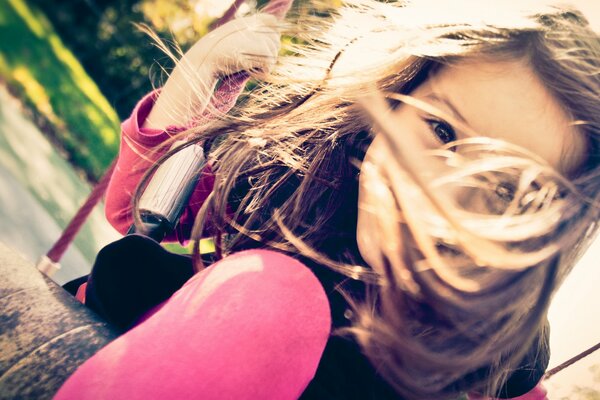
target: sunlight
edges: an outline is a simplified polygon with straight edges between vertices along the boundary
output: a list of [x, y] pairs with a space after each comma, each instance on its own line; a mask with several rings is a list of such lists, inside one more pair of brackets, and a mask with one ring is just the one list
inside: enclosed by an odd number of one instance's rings
[[[230, 6], [234, 2], [231, 0], [226, 1], [218, 0], [199, 0], [193, 7], [194, 10], [198, 15], [211, 18], [217, 18], [221, 16]], [[245, 3], [241, 7], [248, 7]]]
[[[551, 356], [549, 368], [554, 367], [597, 343], [600, 338], [600, 318], [598, 313], [590, 310], [597, 310], [600, 306], [600, 297], [597, 293], [600, 282], [600, 275], [597, 271], [597, 261], [600, 256], [600, 237], [599, 235], [580, 260], [566, 279], [564, 284], [558, 291], [550, 307], [548, 318], [551, 324], [550, 337]], [[545, 385], [551, 394], [551, 399], [587, 399], [581, 391], [600, 383], [597, 378], [600, 367], [600, 350], [548, 379]]]
[[107, 126], [103, 115], [101, 115], [98, 109], [98, 101], [93, 103], [89, 103], [84, 106], [82, 111], [85, 112], [88, 117], [96, 126], [100, 128], [99, 133], [104, 143], [109, 146], [116, 146], [118, 141], [117, 128], [116, 126], [109, 125]]
[[46, 30], [42, 24], [39, 16], [34, 16], [29, 8], [25, 4], [23, 1], [9, 0], [16, 13], [21, 17], [33, 34], [39, 38], [42, 38], [44, 35]]
[[119, 118], [114, 110], [102, 94], [94, 81], [89, 78], [83, 67], [75, 57], [64, 45], [60, 39], [56, 34], [50, 34], [48, 37], [49, 44], [59, 60], [63, 62], [68, 69], [73, 78], [73, 81], [77, 82], [84, 94], [89, 98], [91, 102], [103, 112], [107, 121], [103, 121], [102, 125], [107, 124], [115, 128], [115, 132], [113, 132], [111, 142], [116, 141], [116, 130], [119, 125]]
[[573, 4], [575, 5], [582, 11], [589, 22], [591, 27], [597, 32], [600, 32], [600, 2], [596, 1], [584, 0], [573, 0]]
[[64, 122], [60, 120], [53, 110], [50, 100], [43, 86], [41, 86], [37, 80], [32, 76], [29, 70], [25, 66], [20, 66], [13, 69], [13, 76], [16, 81], [20, 83], [25, 90], [27, 97], [34, 103], [36, 108], [49, 120], [54, 124], [58, 126], [64, 126]]

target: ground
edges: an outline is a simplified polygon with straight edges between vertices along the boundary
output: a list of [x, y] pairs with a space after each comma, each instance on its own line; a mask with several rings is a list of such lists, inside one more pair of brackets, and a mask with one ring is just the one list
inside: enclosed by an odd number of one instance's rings
[[[0, 241], [15, 249], [34, 264], [50, 248], [65, 226], [89, 193], [90, 187], [61, 156], [36, 127], [21, 113], [22, 109], [18, 100], [11, 96], [4, 86], [0, 86], [0, 219], [2, 227], [0, 231]], [[54, 278], [61, 284], [67, 280], [88, 273], [97, 252], [102, 246], [116, 239], [119, 235], [108, 224], [103, 215], [101, 207], [97, 207], [62, 261], [63, 267]]]

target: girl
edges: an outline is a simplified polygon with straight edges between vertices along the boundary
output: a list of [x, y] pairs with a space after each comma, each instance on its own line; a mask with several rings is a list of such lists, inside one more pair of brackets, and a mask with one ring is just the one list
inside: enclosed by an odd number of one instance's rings
[[[136, 187], [148, 177], [174, 137], [204, 144], [211, 157], [175, 233], [181, 241], [213, 235], [221, 261], [194, 277], [156, 312], [85, 364], [58, 394], [124, 393], [123, 372], [137, 364], [151, 371], [127, 377], [129, 394], [156, 394], [184, 386], [199, 397], [454, 399], [469, 391], [472, 396], [544, 396], [536, 387], [548, 362], [546, 314], [550, 298], [596, 231], [598, 216], [598, 157], [600, 118], [600, 41], [576, 7], [541, 2], [429, 1], [384, 4], [367, 0], [351, 0], [329, 20], [302, 21], [306, 42], [272, 67], [278, 48], [277, 22], [264, 14], [231, 22], [202, 39], [184, 56], [162, 90], [144, 98], [123, 126], [123, 146], [107, 199], [107, 217], [124, 233], [133, 220], [131, 201]], [[243, 70], [259, 75], [264, 81], [227, 116], [221, 112], [227, 99], [208, 100], [219, 79]], [[158, 356], [167, 363], [171, 385], [157, 385], [152, 380]], [[220, 325], [211, 318], [215, 310], [207, 306], [206, 289], [219, 300], [210, 303], [237, 325]], [[218, 361], [217, 369], [235, 377], [215, 378], [205, 364]], [[260, 271], [253, 281], [234, 281], [240, 272]], [[307, 268], [281, 259], [280, 252], [301, 260]], [[242, 388], [237, 393], [217, 392], [227, 385]], [[115, 370], [100, 382], [90, 377]], [[166, 351], [156, 350], [156, 344], [169, 342]], [[228, 340], [233, 329], [237, 343]]]

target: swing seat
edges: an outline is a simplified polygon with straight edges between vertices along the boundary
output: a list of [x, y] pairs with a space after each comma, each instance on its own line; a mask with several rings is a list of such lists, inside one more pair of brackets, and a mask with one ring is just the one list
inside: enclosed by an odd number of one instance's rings
[[0, 399], [50, 399], [73, 372], [85, 361], [118, 336], [109, 325], [80, 303], [59, 286], [44, 276], [31, 264], [5, 245], [0, 242], [0, 346]]

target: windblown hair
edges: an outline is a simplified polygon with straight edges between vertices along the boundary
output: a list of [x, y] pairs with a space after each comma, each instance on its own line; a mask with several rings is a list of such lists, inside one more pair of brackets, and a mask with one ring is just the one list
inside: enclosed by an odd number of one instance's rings
[[[368, 284], [370, 290], [367, 302], [351, 302], [356, 309], [352, 327], [337, 333], [353, 335], [370, 361], [399, 394], [408, 399], [450, 399], [470, 389], [493, 395], [543, 326], [551, 296], [596, 232], [598, 217], [600, 122], [600, 41], [578, 9], [532, 1], [489, 2], [485, 1], [428, 1], [382, 3], [366, 0], [350, 0], [329, 19], [304, 19], [292, 26], [301, 44], [291, 46], [291, 54], [280, 58], [274, 71], [227, 115], [221, 115], [185, 133], [189, 143], [208, 141], [213, 143], [210, 156], [216, 177], [215, 188], [198, 215], [192, 239], [200, 239], [208, 222], [221, 256], [248, 247], [270, 247], [296, 255]], [[366, 95], [383, 96], [407, 106], [421, 107], [409, 97], [412, 90], [445, 66], [480, 57], [491, 59], [525, 59], [560, 103], [588, 144], [585, 162], [566, 177], [532, 153], [501, 141], [474, 135], [418, 157], [445, 165], [435, 177], [424, 177], [414, 159], [388, 128], [383, 115], [366, 112], [360, 101]], [[365, 263], [357, 248], [358, 172], [368, 175], [369, 188], [380, 197], [377, 207], [368, 209], [377, 219], [372, 240], [379, 254], [379, 269]], [[395, 156], [383, 167], [361, 162], [374, 134], [374, 120]], [[470, 196], [451, 197], [457, 190]]]

